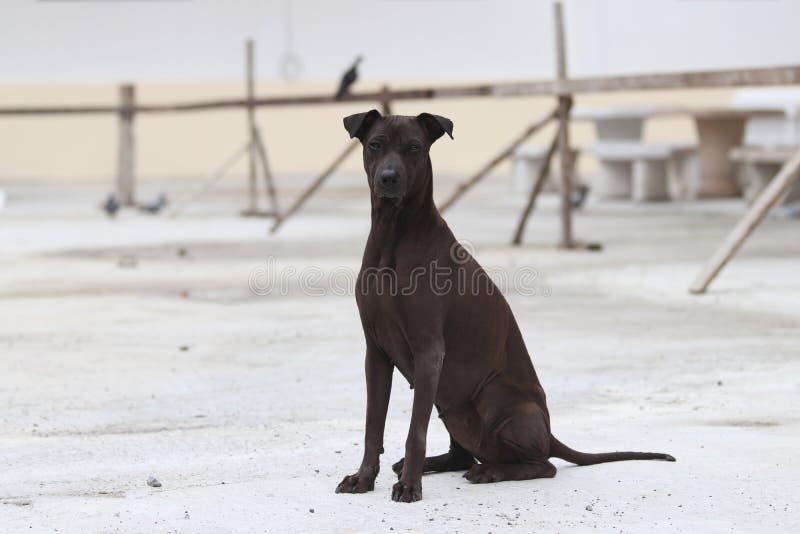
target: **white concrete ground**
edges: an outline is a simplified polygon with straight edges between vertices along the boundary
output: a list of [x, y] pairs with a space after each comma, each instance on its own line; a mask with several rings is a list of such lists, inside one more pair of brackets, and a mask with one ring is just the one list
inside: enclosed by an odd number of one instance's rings
[[[497, 178], [471, 194], [447, 216], [457, 236], [473, 243], [479, 262], [511, 272], [523, 265], [537, 268], [536, 297], [509, 291], [509, 298], [548, 395], [555, 435], [576, 448], [591, 451], [634, 449], [670, 452], [678, 463], [632, 462], [575, 468], [560, 461], [556, 479], [472, 486], [455, 473], [424, 477], [424, 501], [409, 505], [390, 502], [391, 462], [401, 457], [410, 410], [410, 392], [398, 375], [387, 426], [384, 467], [373, 494], [334, 495], [334, 486], [360, 462], [364, 404], [363, 343], [353, 297], [305, 295], [298, 277], [309, 265], [321, 268], [324, 283], [337, 266], [357, 269], [368, 224], [367, 199], [359, 178], [336, 181], [277, 236], [267, 236], [263, 220], [237, 218], [234, 191], [220, 190], [178, 218], [127, 213], [108, 221], [94, 207], [104, 191], [92, 186], [4, 186], [8, 196], [0, 226], [0, 532], [537, 532], [800, 532], [800, 459], [800, 222], [770, 218], [704, 297], [689, 296], [685, 288], [744, 207], [738, 202], [651, 205], [595, 204], [576, 216], [578, 237], [604, 243], [603, 253], [563, 252], [551, 246], [556, 240], [555, 198], [544, 198], [528, 229], [526, 247], [507, 246], [521, 204]], [[284, 294], [253, 295], [247, 280], [270, 262], [297, 271]], [[428, 451], [443, 452], [448, 439], [439, 422], [432, 421]], [[148, 476], [159, 478], [161, 488], [148, 487]]]

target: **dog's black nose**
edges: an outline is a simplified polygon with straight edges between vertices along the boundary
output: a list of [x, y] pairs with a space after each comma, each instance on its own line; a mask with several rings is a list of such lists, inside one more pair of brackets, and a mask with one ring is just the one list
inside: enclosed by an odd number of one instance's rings
[[378, 179], [378, 185], [387, 190], [393, 189], [397, 187], [399, 180], [399, 175], [397, 171], [392, 168], [387, 168], [379, 172]]

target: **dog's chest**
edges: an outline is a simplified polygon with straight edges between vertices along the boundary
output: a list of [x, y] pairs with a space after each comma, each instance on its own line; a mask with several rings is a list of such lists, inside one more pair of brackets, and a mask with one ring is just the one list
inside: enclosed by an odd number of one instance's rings
[[408, 343], [409, 336], [407, 310], [404, 300], [414, 296], [403, 293], [408, 281], [407, 277], [388, 271], [378, 275], [371, 275], [368, 269], [359, 276], [357, 292], [357, 301], [366, 332], [406, 378], [410, 381], [413, 374], [413, 356]]

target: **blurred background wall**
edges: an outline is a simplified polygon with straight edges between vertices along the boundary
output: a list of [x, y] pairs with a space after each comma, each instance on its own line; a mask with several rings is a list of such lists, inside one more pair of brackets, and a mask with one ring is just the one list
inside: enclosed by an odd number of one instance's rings
[[[339, 77], [357, 54], [364, 54], [359, 88], [470, 81], [553, 77], [552, 3], [548, 0], [227, 0], [151, 0], [147, 1], [4, 0], [0, 5], [0, 104], [115, 103], [118, 82], [136, 82], [140, 102], [243, 96], [244, 39], [256, 39], [259, 93], [334, 91]], [[800, 16], [800, 2], [793, 0], [566, 0], [569, 71], [574, 76], [709, 69], [800, 63], [796, 26]], [[0, 123], [0, 179], [34, 179], [106, 180], [115, 172], [116, 117], [1, 118]], [[194, 177], [207, 174], [246, 140], [243, 111], [217, 111], [193, 114], [140, 117], [137, 122], [138, 170], [141, 177]], [[456, 124], [456, 143], [441, 143], [434, 156], [435, 165], [448, 173], [470, 172], [551, 104], [551, 99], [514, 98], [401, 103], [394, 112], [408, 114], [430, 111], [450, 116]], [[314, 173], [326, 164], [346, 141], [340, 117], [363, 109], [361, 104], [261, 111], [257, 112], [277, 173]], [[587, 95], [577, 102], [582, 105], [625, 105], [637, 103], [727, 104], [732, 91], [706, 91]], [[677, 118], [652, 121], [645, 132], [648, 139], [690, 140], [694, 134], [689, 120]], [[578, 125], [574, 137], [577, 144], [592, 138], [589, 125]], [[357, 169], [357, 157], [347, 167]]]

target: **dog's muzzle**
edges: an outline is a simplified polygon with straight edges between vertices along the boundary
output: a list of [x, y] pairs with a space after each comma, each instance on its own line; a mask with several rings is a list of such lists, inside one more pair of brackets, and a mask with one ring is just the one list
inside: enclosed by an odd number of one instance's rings
[[389, 168], [391, 169], [384, 169], [378, 172], [375, 178], [374, 183], [375, 192], [378, 197], [395, 198], [399, 198], [403, 196], [402, 185], [403, 180], [402, 180], [400, 175], [396, 170]]

